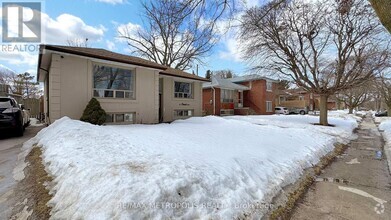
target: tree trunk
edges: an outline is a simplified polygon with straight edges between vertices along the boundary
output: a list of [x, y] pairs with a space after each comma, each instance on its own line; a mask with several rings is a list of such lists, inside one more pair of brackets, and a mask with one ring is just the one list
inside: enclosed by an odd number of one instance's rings
[[327, 126], [328, 126], [328, 120], [327, 116], [328, 110], [327, 105], [328, 95], [321, 95], [320, 98], [320, 102], [319, 106], [320, 110], [320, 125]]
[[351, 107], [349, 107], [349, 114], [353, 114], [353, 108]]

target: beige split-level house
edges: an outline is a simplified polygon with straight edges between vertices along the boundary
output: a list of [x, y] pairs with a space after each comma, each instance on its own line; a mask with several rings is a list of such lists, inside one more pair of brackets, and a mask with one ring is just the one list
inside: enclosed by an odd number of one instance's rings
[[202, 84], [206, 79], [198, 76], [174, 69], [140, 58], [116, 53], [102, 49], [49, 45], [41, 45], [38, 66], [38, 80], [44, 83], [44, 109], [47, 121], [49, 124], [62, 117], [67, 116], [73, 119], [79, 119], [90, 99], [94, 97], [100, 101], [102, 108], [108, 113], [106, 123], [139, 123], [150, 124], [162, 122], [170, 122], [176, 119], [186, 118], [192, 116], [202, 116]]

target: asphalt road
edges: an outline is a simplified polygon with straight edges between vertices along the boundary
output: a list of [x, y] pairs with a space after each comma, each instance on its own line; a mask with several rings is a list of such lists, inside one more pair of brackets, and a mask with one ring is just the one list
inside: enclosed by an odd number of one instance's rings
[[36, 127], [31, 126], [27, 127], [23, 136], [21, 137], [15, 137], [10, 134], [0, 134], [0, 214], [1, 218], [8, 218], [10, 214], [10, 204], [9, 195], [11, 195], [14, 187], [16, 183], [13, 177], [13, 169], [15, 168], [19, 153], [24, 142], [35, 136], [43, 127], [43, 126]]

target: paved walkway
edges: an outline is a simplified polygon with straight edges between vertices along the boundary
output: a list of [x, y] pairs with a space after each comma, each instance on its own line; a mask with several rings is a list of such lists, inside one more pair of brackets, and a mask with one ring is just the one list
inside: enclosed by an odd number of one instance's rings
[[27, 127], [23, 137], [13, 137], [9, 135], [0, 137], [0, 219], [8, 219], [11, 213], [11, 206], [13, 202], [11, 196], [16, 183], [13, 177], [13, 169], [15, 168], [17, 161], [17, 157], [20, 152], [23, 143], [36, 135], [37, 132], [43, 128], [42, 126], [36, 127], [31, 126]]
[[292, 219], [302, 220], [305, 219], [363, 219], [367, 220], [374, 219], [391, 219], [391, 179], [386, 159], [384, 154], [382, 160], [376, 159], [376, 151], [382, 150], [384, 144], [381, 135], [369, 114], [360, 125], [358, 132], [358, 139], [352, 142], [346, 152], [327, 168], [324, 171], [313, 186], [309, 190], [302, 202], [298, 205], [293, 214]]

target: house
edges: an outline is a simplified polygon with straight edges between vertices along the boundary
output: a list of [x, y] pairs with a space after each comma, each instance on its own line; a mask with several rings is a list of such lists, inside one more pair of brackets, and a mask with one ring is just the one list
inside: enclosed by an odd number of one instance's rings
[[[306, 91], [300, 88], [294, 88], [296, 89], [291, 89], [280, 91], [276, 98], [276, 102], [279, 106], [283, 106], [289, 108], [306, 108], [310, 111], [317, 110], [319, 110], [320, 96], [320, 95], [309, 92]], [[342, 102], [338, 101], [338, 99], [334, 96], [330, 96], [327, 101], [327, 106], [328, 110], [332, 110], [341, 108], [345, 108]]]
[[10, 92], [9, 85], [4, 84], [0, 84], [0, 96], [8, 96]]
[[212, 81], [203, 84], [203, 108], [204, 114], [209, 115], [219, 115], [221, 116], [239, 114], [248, 114], [248, 108], [244, 108], [243, 103], [243, 92], [249, 90], [249, 88], [245, 86], [233, 83], [226, 79], [216, 78], [218, 77], [212, 77]]
[[289, 90], [285, 90], [279, 91], [276, 102], [280, 106], [286, 107], [289, 108], [298, 108], [302, 109], [306, 108], [310, 111], [316, 110], [314, 109], [319, 105], [316, 99], [315, 98], [313, 93], [310, 93], [302, 89], [287, 89]]
[[275, 92], [277, 88], [277, 81], [255, 74], [226, 79], [220, 79], [212, 78], [212, 82], [203, 84], [203, 109], [205, 114], [222, 115], [231, 115], [238, 114], [236, 115], [259, 114], [273, 114], [275, 105]]
[[249, 87], [249, 90], [243, 92], [243, 100], [244, 106], [249, 107], [253, 114], [267, 115], [274, 114], [274, 108], [276, 107], [275, 98], [278, 85], [277, 86], [278, 81], [256, 74], [252, 74], [250, 75], [246, 75], [229, 79], [231, 82]]
[[102, 49], [49, 45], [41, 45], [38, 63], [38, 80], [44, 84], [44, 110], [47, 123], [51, 123], [65, 115], [73, 119], [79, 119], [90, 99], [96, 97], [107, 114], [106, 123], [118, 123], [122, 124], [137, 123], [151, 124], [162, 122], [170, 122], [176, 119], [181, 119], [189, 117], [202, 115], [202, 83], [208, 81], [204, 78], [178, 70], [173, 69], [141, 58], [121, 54]]
[[20, 104], [22, 104], [23, 100], [22, 96], [18, 94], [14, 94], [11, 89], [10, 85], [4, 84], [0, 84], [0, 96], [4, 96], [8, 97], [8, 96], [13, 98]]

